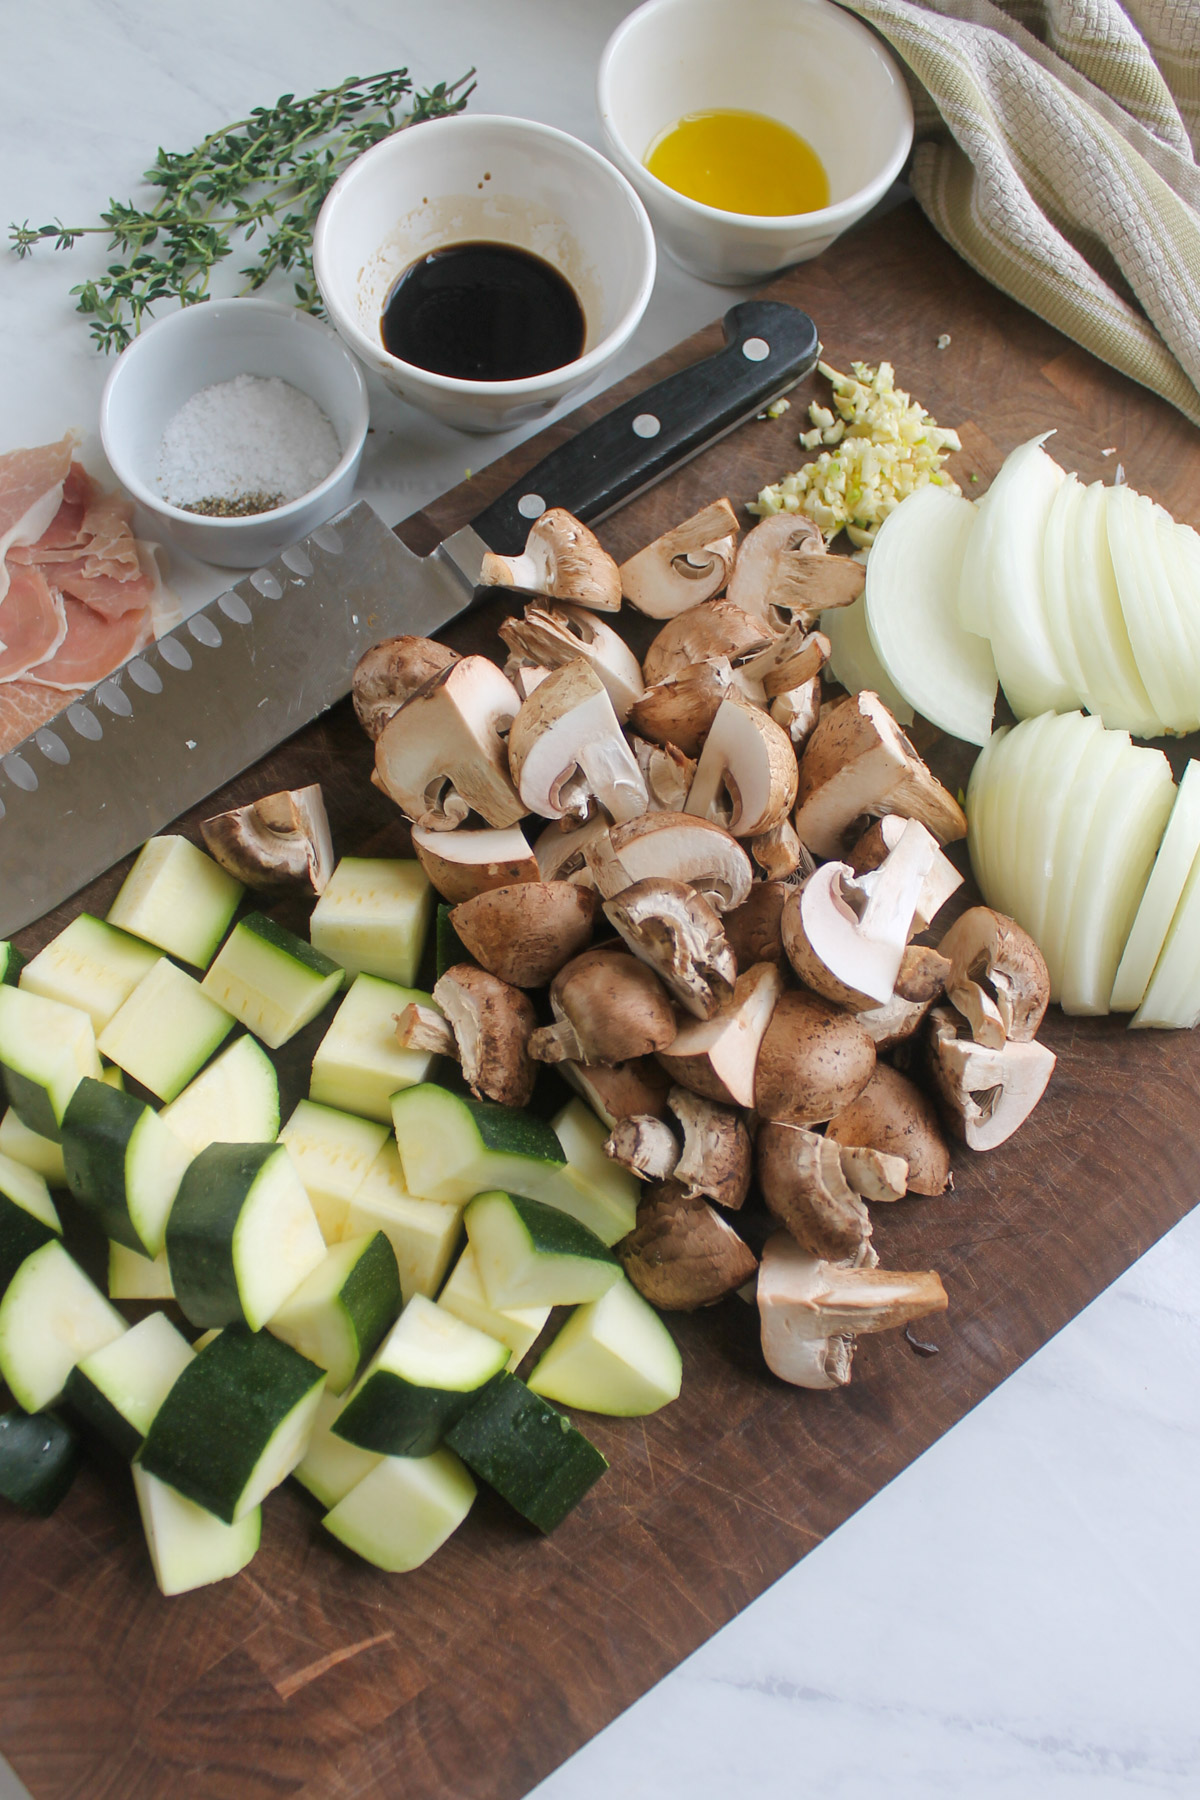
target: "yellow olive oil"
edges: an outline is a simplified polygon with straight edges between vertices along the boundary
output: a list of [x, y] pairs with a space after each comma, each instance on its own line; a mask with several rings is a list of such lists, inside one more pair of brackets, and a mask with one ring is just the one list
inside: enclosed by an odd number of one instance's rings
[[690, 199], [724, 211], [763, 216], [789, 215], [821, 209], [830, 203], [829, 181], [823, 165], [810, 144], [793, 129], [766, 115], [735, 109], [715, 109], [688, 114], [659, 134], [645, 155], [645, 166], [657, 179]]

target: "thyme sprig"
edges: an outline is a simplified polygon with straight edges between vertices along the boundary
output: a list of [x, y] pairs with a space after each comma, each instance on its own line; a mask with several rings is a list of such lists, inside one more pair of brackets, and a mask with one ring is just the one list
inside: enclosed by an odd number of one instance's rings
[[462, 111], [473, 88], [473, 72], [416, 94], [406, 68], [361, 78], [353, 77], [301, 100], [290, 94], [205, 138], [195, 149], [181, 153], [161, 149], [143, 179], [162, 194], [153, 206], [112, 200], [97, 225], [11, 224], [9, 233], [16, 255], [24, 257], [42, 240], [52, 240], [55, 250], [70, 250], [81, 237], [108, 234], [108, 249], [122, 253], [101, 275], [72, 287], [80, 313], [90, 317], [93, 340], [105, 351], [124, 349], [161, 302], [175, 300], [185, 307], [206, 300], [214, 269], [261, 233], [254, 259], [242, 270], [242, 295], [259, 290], [276, 271], [293, 272], [296, 306], [310, 312], [322, 311], [311, 263], [312, 231], [322, 203], [337, 178], [354, 158], [399, 128]]

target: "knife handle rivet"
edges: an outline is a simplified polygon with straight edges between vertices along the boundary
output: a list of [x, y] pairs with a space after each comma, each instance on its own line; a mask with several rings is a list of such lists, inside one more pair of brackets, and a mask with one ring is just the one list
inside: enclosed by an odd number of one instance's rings
[[129, 717], [132, 712], [132, 706], [128, 697], [115, 681], [107, 680], [99, 685], [95, 691], [97, 699], [113, 714], [120, 717]]
[[63, 767], [70, 762], [70, 752], [57, 734], [45, 727], [35, 732], [34, 740], [38, 748], [49, 762]]
[[265, 598], [275, 600], [281, 599], [283, 590], [281, 584], [273, 574], [267, 569], [260, 569], [249, 577], [250, 584]]
[[103, 735], [103, 729], [99, 721], [89, 708], [79, 702], [70, 706], [67, 711], [67, 717], [71, 725], [78, 735], [89, 741], [99, 741]]
[[216, 624], [203, 613], [198, 613], [187, 621], [187, 629], [195, 641], [208, 648], [220, 648], [223, 642], [221, 634]]
[[313, 564], [301, 545], [293, 545], [284, 550], [280, 559], [284, 565], [296, 575], [305, 578], [313, 575]]
[[162, 693], [163, 684], [161, 678], [152, 666], [140, 658], [135, 658], [127, 666], [130, 677], [134, 684], [145, 692], [152, 694]]
[[744, 341], [742, 348], [743, 355], [752, 362], [761, 362], [767, 359], [770, 354], [770, 344], [761, 337], [752, 337]]
[[157, 648], [163, 660], [172, 668], [181, 672], [189, 671], [192, 667], [192, 658], [187, 649], [176, 639], [169, 637], [158, 640]]
[[658, 435], [661, 430], [661, 422], [654, 414], [644, 413], [635, 417], [632, 423], [632, 429], [635, 435], [643, 439], [650, 439]]
[[535, 493], [527, 493], [519, 498], [517, 505], [517, 511], [523, 518], [534, 520], [540, 517], [546, 510], [546, 505], [542, 496]]
[[244, 625], [251, 623], [252, 613], [245, 601], [234, 590], [220, 596], [218, 600], [218, 605], [223, 614], [234, 623]]
[[4, 758], [0, 766], [8, 779], [18, 788], [27, 792], [37, 791], [38, 785], [38, 778], [35, 772], [18, 753]]

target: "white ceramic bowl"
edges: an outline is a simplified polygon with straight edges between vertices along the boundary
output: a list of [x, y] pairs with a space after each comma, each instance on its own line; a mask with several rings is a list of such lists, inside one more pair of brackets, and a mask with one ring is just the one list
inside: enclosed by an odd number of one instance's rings
[[[863, 24], [827, 0], [649, 0], [624, 20], [607, 44], [599, 69], [597, 105], [612, 156], [649, 208], [661, 245], [685, 270], [727, 286], [756, 282], [822, 251], [881, 198], [905, 164], [914, 125], [908, 92], [895, 60]], [[656, 136], [687, 114], [721, 107], [766, 114], [799, 132], [815, 148], [830, 178], [831, 205], [808, 213], [770, 217], [727, 212], [688, 199], [650, 174], [643, 161]]]
[[[105, 385], [100, 406], [100, 431], [105, 452], [121, 485], [161, 522], [163, 534], [177, 546], [204, 560], [234, 569], [259, 567], [350, 502], [366, 438], [370, 407], [361, 369], [329, 326], [290, 306], [248, 298], [210, 301], [169, 314], [145, 329], [120, 356]], [[280, 378], [310, 397], [326, 415], [337, 436], [343, 455], [326, 479], [308, 493], [267, 513], [233, 519], [190, 513], [162, 499], [156, 470], [163, 431], [174, 414], [200, 389], [242, 374]]]
[[[600, 153], [557, 129], [515, 118], [477, 114], [437, 120], [400, 131], [367, 151], [341, 176], [324, 203], [314, 235], [314, 270], [330, 318], [352, 350], [395, 394], [454, 426], [474, 432], [498, 431], [541, 417], [561, 399], [597, 375], [631, 338], [650, 298], [656, 266], [653, 232], [642, 204], [626, 179]], [[583, 354], [561, 368], [522, 380], [487, 382], [452, 378], [429, 372], [388, 353], [381, 338], [381, 316], [392, 285], [408, 266], [437, 248], [468, 241], [504, 242], [537, 254], [564, 274], [581, 302], [587, 326]]]

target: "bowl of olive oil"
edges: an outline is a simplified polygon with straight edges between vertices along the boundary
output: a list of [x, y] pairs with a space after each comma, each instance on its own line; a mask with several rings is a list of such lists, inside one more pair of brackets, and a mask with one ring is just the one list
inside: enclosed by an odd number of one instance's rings
[[879, 40], [856, 19], [829, 0], [649, 0], [625, 19], [605, 48], [598, 78], [598, 106], [609, 153], [645, 202], [661, 246], [689, 272], [724, 285], [749, 284], [817, 254], [870, 209], [900, 174], [911, 147], [913, 120], [908, 91], [899, 67]]

